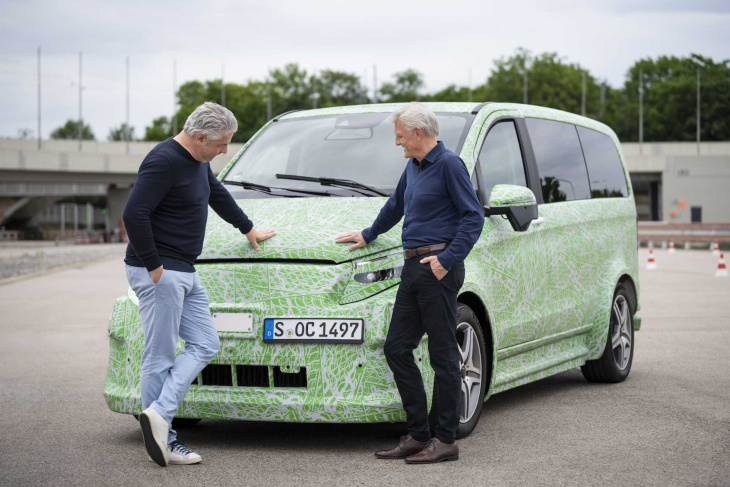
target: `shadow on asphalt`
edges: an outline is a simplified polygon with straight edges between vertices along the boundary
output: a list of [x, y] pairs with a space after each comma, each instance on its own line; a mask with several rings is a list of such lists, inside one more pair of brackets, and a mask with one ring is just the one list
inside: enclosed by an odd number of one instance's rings
[[[300, 423], [256, 422], [229, 420], [203, 420], [195, 426], [177, 429], [180, 439], [200, 447], [206, 446], [225, 449], [252, 448], [299, 452], [304, 445], [312, 452], [330, 452], [334, 449], [366, 449], [375, 450], [393, 444], [401, 434], [406, 434], [405, 423], [336, 424], [326, 423]], [[548, 398], [580, 388], [591, 387], [578, 370], [573, 370], [494, 395], [485, 404], [479, 424], [473, 435], [478, 435], [481, 429], [488, 426], [488, 421], [498, 421], [502, 414], [516, 407], [527, 407], [546, 402]], [[128, 433], [119, 438], [120, 442], [138, 445], [141, 440], [139, 428], [131, 428], [137, 422], [130, 416], [130, 428]]]

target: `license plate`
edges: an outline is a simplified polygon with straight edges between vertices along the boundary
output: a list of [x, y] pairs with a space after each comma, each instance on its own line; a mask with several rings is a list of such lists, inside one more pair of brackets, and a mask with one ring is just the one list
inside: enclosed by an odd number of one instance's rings
[[321, 343], [363, 343], [364, 319], [325, 319], [303, 318], [266, 318], [264, 322], [264, 342], [279, 342], [283, 343], [292, 342]]
[[230, 313], [214, 312], [212, 316], [215, 327], [218, 332], [251, 332], [252, 330], [253, 318], [252, 313]]

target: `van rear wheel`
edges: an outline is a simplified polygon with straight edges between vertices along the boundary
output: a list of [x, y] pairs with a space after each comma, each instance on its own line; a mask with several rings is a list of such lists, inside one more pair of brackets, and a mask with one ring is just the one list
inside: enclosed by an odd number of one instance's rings
[[583, 375], [589, 382], [610, 383], [620, 383], [628, 377], [633, 360], [634, 344], [633, 312], [631, 307], [632, 297], [629, 290], [623, 283], [618, 283], [612, 303], [608, 334], [603, 354], [600, 358], [588, 361], [581, 368]]
[[[485, 342], [479, 321], [472, 309], [466, 305], [459, 302], [457, 312], [457, 323], [456, 336], [460, 354], [461, 382], [460, 411], [460, 420], [456, 435], [457, 439], [465, 437], [472, 433], [479, 419], [484, 401], [484, 397], [490, 381]], [[438, 383], [434, 381], [431, 412], [429, 414], [429, 422], [433, 430], [438, 423], [439, 402], [438, 395]]]

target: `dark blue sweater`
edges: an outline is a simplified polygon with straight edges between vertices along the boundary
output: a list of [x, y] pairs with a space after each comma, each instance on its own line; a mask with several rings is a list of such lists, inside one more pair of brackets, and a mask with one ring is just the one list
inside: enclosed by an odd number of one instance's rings
[[420, 162], [414, 159], [409, 160], [396, 189], [382, 209], [372, 226], [362, 231], [363, 238], [369, 243], [379, 235], [386, 232], [395, 225], [405, 216], [402, 231], [403, 247], [409, 249], [439, 243], [449, 243], [449, 247], [437, 255], [440, 264], [448, 271], [456, 263], [463, 262], [480, 236], [484, 223], [484, 211], [477, 198], [464, 163], [456, 154], [445, 148], [442, 142], [438, 143]]
[[208, 162], [200, 163], [174, 139], [170, 138], [154, 147], [143, 161], [138, 172], [138, 176], [124, 210], [123, 219], [129, 241], [125, 261], [130, 266], [145, 267], [150, 271], [162, 265], [167, 269], [194, 273], [193, 263], [202, 250], [209, 205], [226, 221], [245, 234], [253, 228], [253, 224], [235, 202], [231, 195], [216, 178]]

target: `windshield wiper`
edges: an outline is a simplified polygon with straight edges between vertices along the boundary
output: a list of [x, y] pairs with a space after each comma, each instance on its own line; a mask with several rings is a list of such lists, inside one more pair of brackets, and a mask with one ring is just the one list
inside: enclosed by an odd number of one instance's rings
[[[324, 186], [336, 186], [356, 189], [363, 189], [381, 196], [391, 196], [374, 188], [358, 182], [350, 180], [322, 177], [313, 177], [285, 174], [276, 174], [276, 179], [284, 179], [317, 182]], [[356, 190], [357, 193], [367, 196], [369, 195]]]
[[271, 190], [273, 189], [320, 196], [331, 196], [331, 194], [324, 192], [309, 191], [278, 187], [271, 187], [245, 181], [239, 181], [223, 180], [222, 183], [224, 184], [240, 186], [246, 189], [262, 192], [273, 196], [292, 197], [300, 197], [302, 196], [274, 194]]

